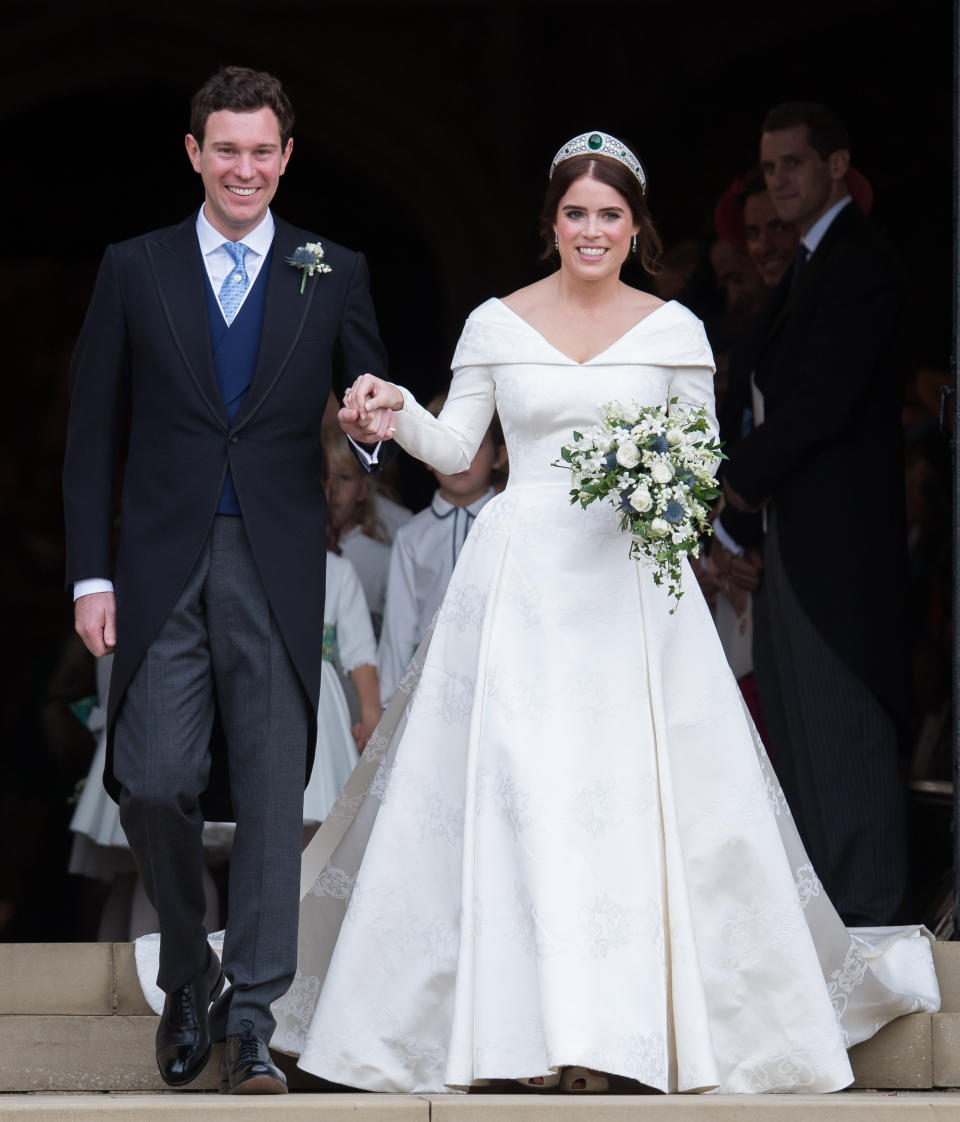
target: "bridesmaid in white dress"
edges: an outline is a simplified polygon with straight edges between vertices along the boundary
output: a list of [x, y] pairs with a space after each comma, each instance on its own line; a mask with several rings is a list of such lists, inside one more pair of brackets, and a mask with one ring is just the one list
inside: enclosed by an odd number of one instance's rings
[[[323, 822], [356, 764], [358, 754], [366, 745], [380, 717], [379, 688], [376, 667], [376, 641], [362, 586], [352, 562], [328, 549], [326, 561], [323, 650], [324, 664], [317, 719], [318, 735], [313, 771], [304, 793], [304, 822], [308, 824]], [[361, 720], [353, 724], [337, 669], [350, 676], [361, 703]]]
[[381, 1091], [439, 1092], [509, 1077], [588, 1090], [610, 1073], [668, 1092], [831, 1091], [852, 1081], [846, 1049], [900, 1014], [940, 1006], [929, 944], [921, 928], [851, 933], [844, 928], [808, 862], [689, 567], [677, 611], [646, 565], [633, 561], [610, 507], [569, 505], [570, 476], [551, 465], [574, 429], [595, 423], [608, 400], [712, 407], [712, 357], [700, 322], [676, 302], [664, 303], [620, 283], [619, 270], [633, 250], [649, 268], [658, 248], [643, 196], [643, 173], [633, 154], [612, 137], [597, 133], [575, 138], [557, 154], [540, 226], [560, 268], [538, 284], [482, 305], [470, 316], [454, 357], [451, 395], [435, 419], [404, 389], [362, 375], [350, 393], [340, 421], [353, 435], [388, 436], [444, 474], [469, 465], [496, 407], [503, 423], [511, 466], [509, 485], [477, 516], [437, 618], [337, 804], [304, 854], [298, 972], [291, 990], [273, 1007], [279, 1024], [272, 1045], [299, 1055], [299, 1066], [335, 1082]]

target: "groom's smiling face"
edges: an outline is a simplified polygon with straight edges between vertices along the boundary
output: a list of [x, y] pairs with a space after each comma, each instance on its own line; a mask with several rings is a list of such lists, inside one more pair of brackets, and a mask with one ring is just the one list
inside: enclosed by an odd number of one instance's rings
[[206, 122], [202, 146], [191, 133], [186, 138], [187, 152], [194, 170], [201, 175], [205, 189], [205, 217], [228, 240], [237, 241], [260, 223], [276, 191], [280, 177], [284, 172], [292, 150], [293, 138], [282, 144], [277, 116], [268, 106], [254, 111], [243, 112], [220, 110], [210, 114]]

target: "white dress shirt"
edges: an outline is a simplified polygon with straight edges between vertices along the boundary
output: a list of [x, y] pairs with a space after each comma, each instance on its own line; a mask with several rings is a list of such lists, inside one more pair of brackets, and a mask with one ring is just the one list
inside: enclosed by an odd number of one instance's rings
[[846, 195], [819, 218], [801, 239], [811, 256], [816, 250], [827, 230], [837, 216], [852, 200], [851, 195]]
[[[213, 291], [219, 302], [221, 288], [225, 280], [237, 268], [234, 259], [224, 247], [228, 240], [205, 219], [205, 204], [198, 212], [196, 229], [206, 271]], [[237, 311], [241, 307], [252, 289], [264, 260], [272, 245], [275, 231], [275, 223], [269, 208], [258, 226], [238, 240], [248, 248], [244, 263], [249, 282]]]

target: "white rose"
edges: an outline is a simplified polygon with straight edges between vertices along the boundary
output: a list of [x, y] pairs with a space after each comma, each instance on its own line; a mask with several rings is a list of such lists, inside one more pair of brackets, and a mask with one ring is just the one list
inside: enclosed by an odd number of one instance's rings
[[639, 513], [644, 513], [652, 508], [653, 501], [648, 489], [644, 485], [635, 489], [629, 498], [630, 505]]
[[620, 466], [628, 469], [636, 466], [640, 460], [640, 452], [636, 445], [631, 441], [627, 441], [619, 446], [616, 456], [617, 462]]
[[676, 427], [669, 427], [666, 432], [666, 438], [671, 445], [677, 445], [683, 442], [684, 434], [682, 430]]
[[651, 522], [651, 529], [657, 534], [661, 536], [666, 536], [670, 534], [672, 529], [669, 523], [664, 518], [656, 517]]
[[669, 463], [663, 460], [658, 460], [653, 466], [650, 473], [657, 484], [668, 484], [673, 477], [673, 470]]

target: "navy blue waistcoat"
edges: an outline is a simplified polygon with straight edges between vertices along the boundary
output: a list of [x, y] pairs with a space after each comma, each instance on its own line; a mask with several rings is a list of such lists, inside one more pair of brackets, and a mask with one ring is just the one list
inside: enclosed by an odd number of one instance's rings
[[[261, 266], [256, 279], [230, 326], [226, 324], [221, 308], [205, 270], [207, 302], [214, 362], [219, 386], [229, 421], [234, 420], [252, 381], [260, 346], [271, 257], [269, 251]], [[240, 515], [241, 511], [231, 473], [228, 468], [217, 509], [218, 514]]]

